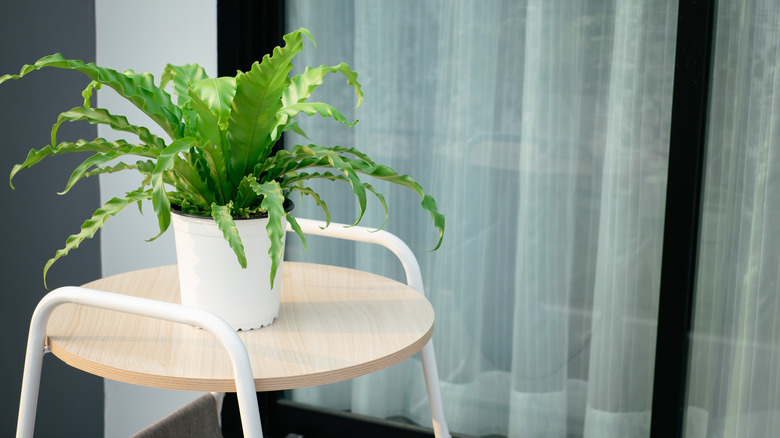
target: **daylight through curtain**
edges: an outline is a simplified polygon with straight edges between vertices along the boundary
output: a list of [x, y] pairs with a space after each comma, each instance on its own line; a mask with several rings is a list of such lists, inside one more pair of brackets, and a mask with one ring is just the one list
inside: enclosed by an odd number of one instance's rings
[[710, 105], [706, 175], [691, 356], [686, 438], [720, 437], [763, 438], [776, 437], [780, 428], [780, 222], [780, 66], [780, 4], [771, 0], [750, 2], [719, 1]]
[[[335, 75], [312, 98], [334, 103], [359, 124], [351, 130], [313, 117], [300, 122], [314, 143], [357, 146], [375, 159], [417, 179], [435, 198], [448, 219], [444, 245], [437, 252], [425, 252], [436, 242], [436, 233], [414, 194], [388, 185], [374, 184], [387, 197], [391, 212], [387, 228], [412, 246], [420, 260], [427, 291], [437, 315], [434, 337], [446, 414], [452, 431], [473, 435], [499, 434], [514, 437], [566, 437], [619, 438], [648, 436], [650, 415], [667, 166], [677, 2], [528, 0], [524, 1], [293, 1], [288, 1], [288, 28], [308, 27], [318, 41], [317, 51], [304, 51], [298, 65], [334, 64], [346, 59], [359, 74], [366, 95], [363, 105], [353, 112], [354, 96]], [[293, 391], [295, 400], [386, 418], [400, 417], [431, 425], [419, 360], [412, 359], [389, 369], [348, 382]], [[289, 258], [342, 264], [402, 279], [398, 263], [384, 250], [361, 246], [310, 242], [307, 254], [290, 239]], [[344, 187], [320, 188], [336, 221], [353, 222], [356, 206], [337, 199]], [[363, 220], [367, 226], [379, 226], [385, 215], [375, 204]], [[319, 217], [315, 206], [299, 202], [296, 215]], [[289, 143], [310, 141], [290, 136]]]

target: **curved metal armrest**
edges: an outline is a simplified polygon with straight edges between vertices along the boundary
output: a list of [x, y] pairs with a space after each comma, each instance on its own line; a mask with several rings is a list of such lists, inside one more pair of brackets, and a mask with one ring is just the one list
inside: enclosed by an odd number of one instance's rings
[[[408, 285], [422, 294], [425, 295], [421, 272], [418, 262], [410, 248], [398, 237], [388, 232], [381, 230], [377, 231], [366, 227], [341, 224], [332, 222], [326, 228], [326, 222], [316, 220], [295, 218], [304, 234], [308, 234], [376, 244], [383, 246], [393, 252], [403, 265], [407, 278]], [[294, 231], [289, 223], [286, 231]]]
[[247, 436], [262, 437], [262, 432], [253, 375], [248, 354], [241, 340], [229, 324], [210, 312], [177, 304], [108, 292], [93, 290], [81, 287], [62, 287], [47, 294], [39, 303], [33, 313], [28, 340], [17, 429], [17, 437], [32, 437], [35, 421], [37, 400], [40, 384], [40, 378], [48, 320], [55, 308], [63, 304], [72, 303], [155, 318], [200, 327], [212, 333], [223, 345], [227, 350], [232, 363], [243, 428]]

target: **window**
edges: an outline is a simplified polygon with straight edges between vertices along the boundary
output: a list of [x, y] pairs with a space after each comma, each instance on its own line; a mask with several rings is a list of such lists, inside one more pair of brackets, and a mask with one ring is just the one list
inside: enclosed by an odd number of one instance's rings
[[[446, 413], [452, 431], [468, 436], [565, 437], [772, 436], [778, 403], [775, 302], [778, 250], [772, 219], [775, 209], [773, 153], [780, 11], [771, 1], [723, 4], [715, 14], [714, 4], [689, 1], [644, 2], [631, 0], [568, 2], [528, 1], [288, 1], [282, 7], [287, 29], [307, 26], [318, 40], [319, 50], [302, 52], [300, 65], [347, 61], [359, 72], [366, 96], [363, 107], [346, 115], [361, 122], [351, 130], [309, 119], [300, 121], [316, 143], [355, 145], [399, 171], [413, 175], [436, 199], [448, 218], [444, 247], [433, 254], [422, 251], [433, 240], [425, 215], [417, 213], [412, 195], [379, 185], [392, 207], [388, 230], [417, 245], [429, 296], [437, 311], [436, 346]], [[278, 418], [294, 411], [296, 428], [306, 417], [331, 424], [375, 417], [361, 425], [393, 430], [384, 419], [426, 426], [430, 421], [419, 365], [414, 358], [387, 371], [340, 384], [292, 391], [268, 408]], [[400, 270], [388, 256], [364, 247], [341, 247], [320, 253], [313, 244], [309, 254], [291, 246], [289, 257], [339, 263], [397, 277]], [[324, 88], [317, 93], [343, 110], [354, 106], [353, 96]], [[336, 220], [351, 222], [354, 207], [325, 194]], [[382, 224], [383, 212], [379, 207], [364, 218], [366, 224]], [[716, 46], [710, 94], [710, 46]], [[318, 214], [301, 204], [299, 215]]]

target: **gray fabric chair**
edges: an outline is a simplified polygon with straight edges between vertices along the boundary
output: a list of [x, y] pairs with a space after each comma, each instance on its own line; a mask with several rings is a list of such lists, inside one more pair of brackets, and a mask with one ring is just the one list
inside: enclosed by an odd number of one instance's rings
[[219, 418], [219, 407], [215, 396], [210, 393], [206, 393], [141, 431], [132, 436], [132, 438], [175, 438], [179, 437], [196, 438], [223, 438]]

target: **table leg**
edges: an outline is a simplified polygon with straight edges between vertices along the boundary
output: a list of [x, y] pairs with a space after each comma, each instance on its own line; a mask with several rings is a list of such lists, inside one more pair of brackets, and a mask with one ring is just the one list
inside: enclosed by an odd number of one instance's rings
[[434, 354], [433, 343], [430, 339], [421, 351], [421, 356], [423, 369], [432, 417], [435, 438], [451, 438], [444, 414], [439, 382], [439, 378]]
[[43, 357], [45, 353], [45, 331], [48, 320], [49, 312], [39, 306], [35, 311], [32, 317], [26, 352], [16, 435], [17, 438], [32, 438], [35, 424], [36, 412], [39, 391]]

